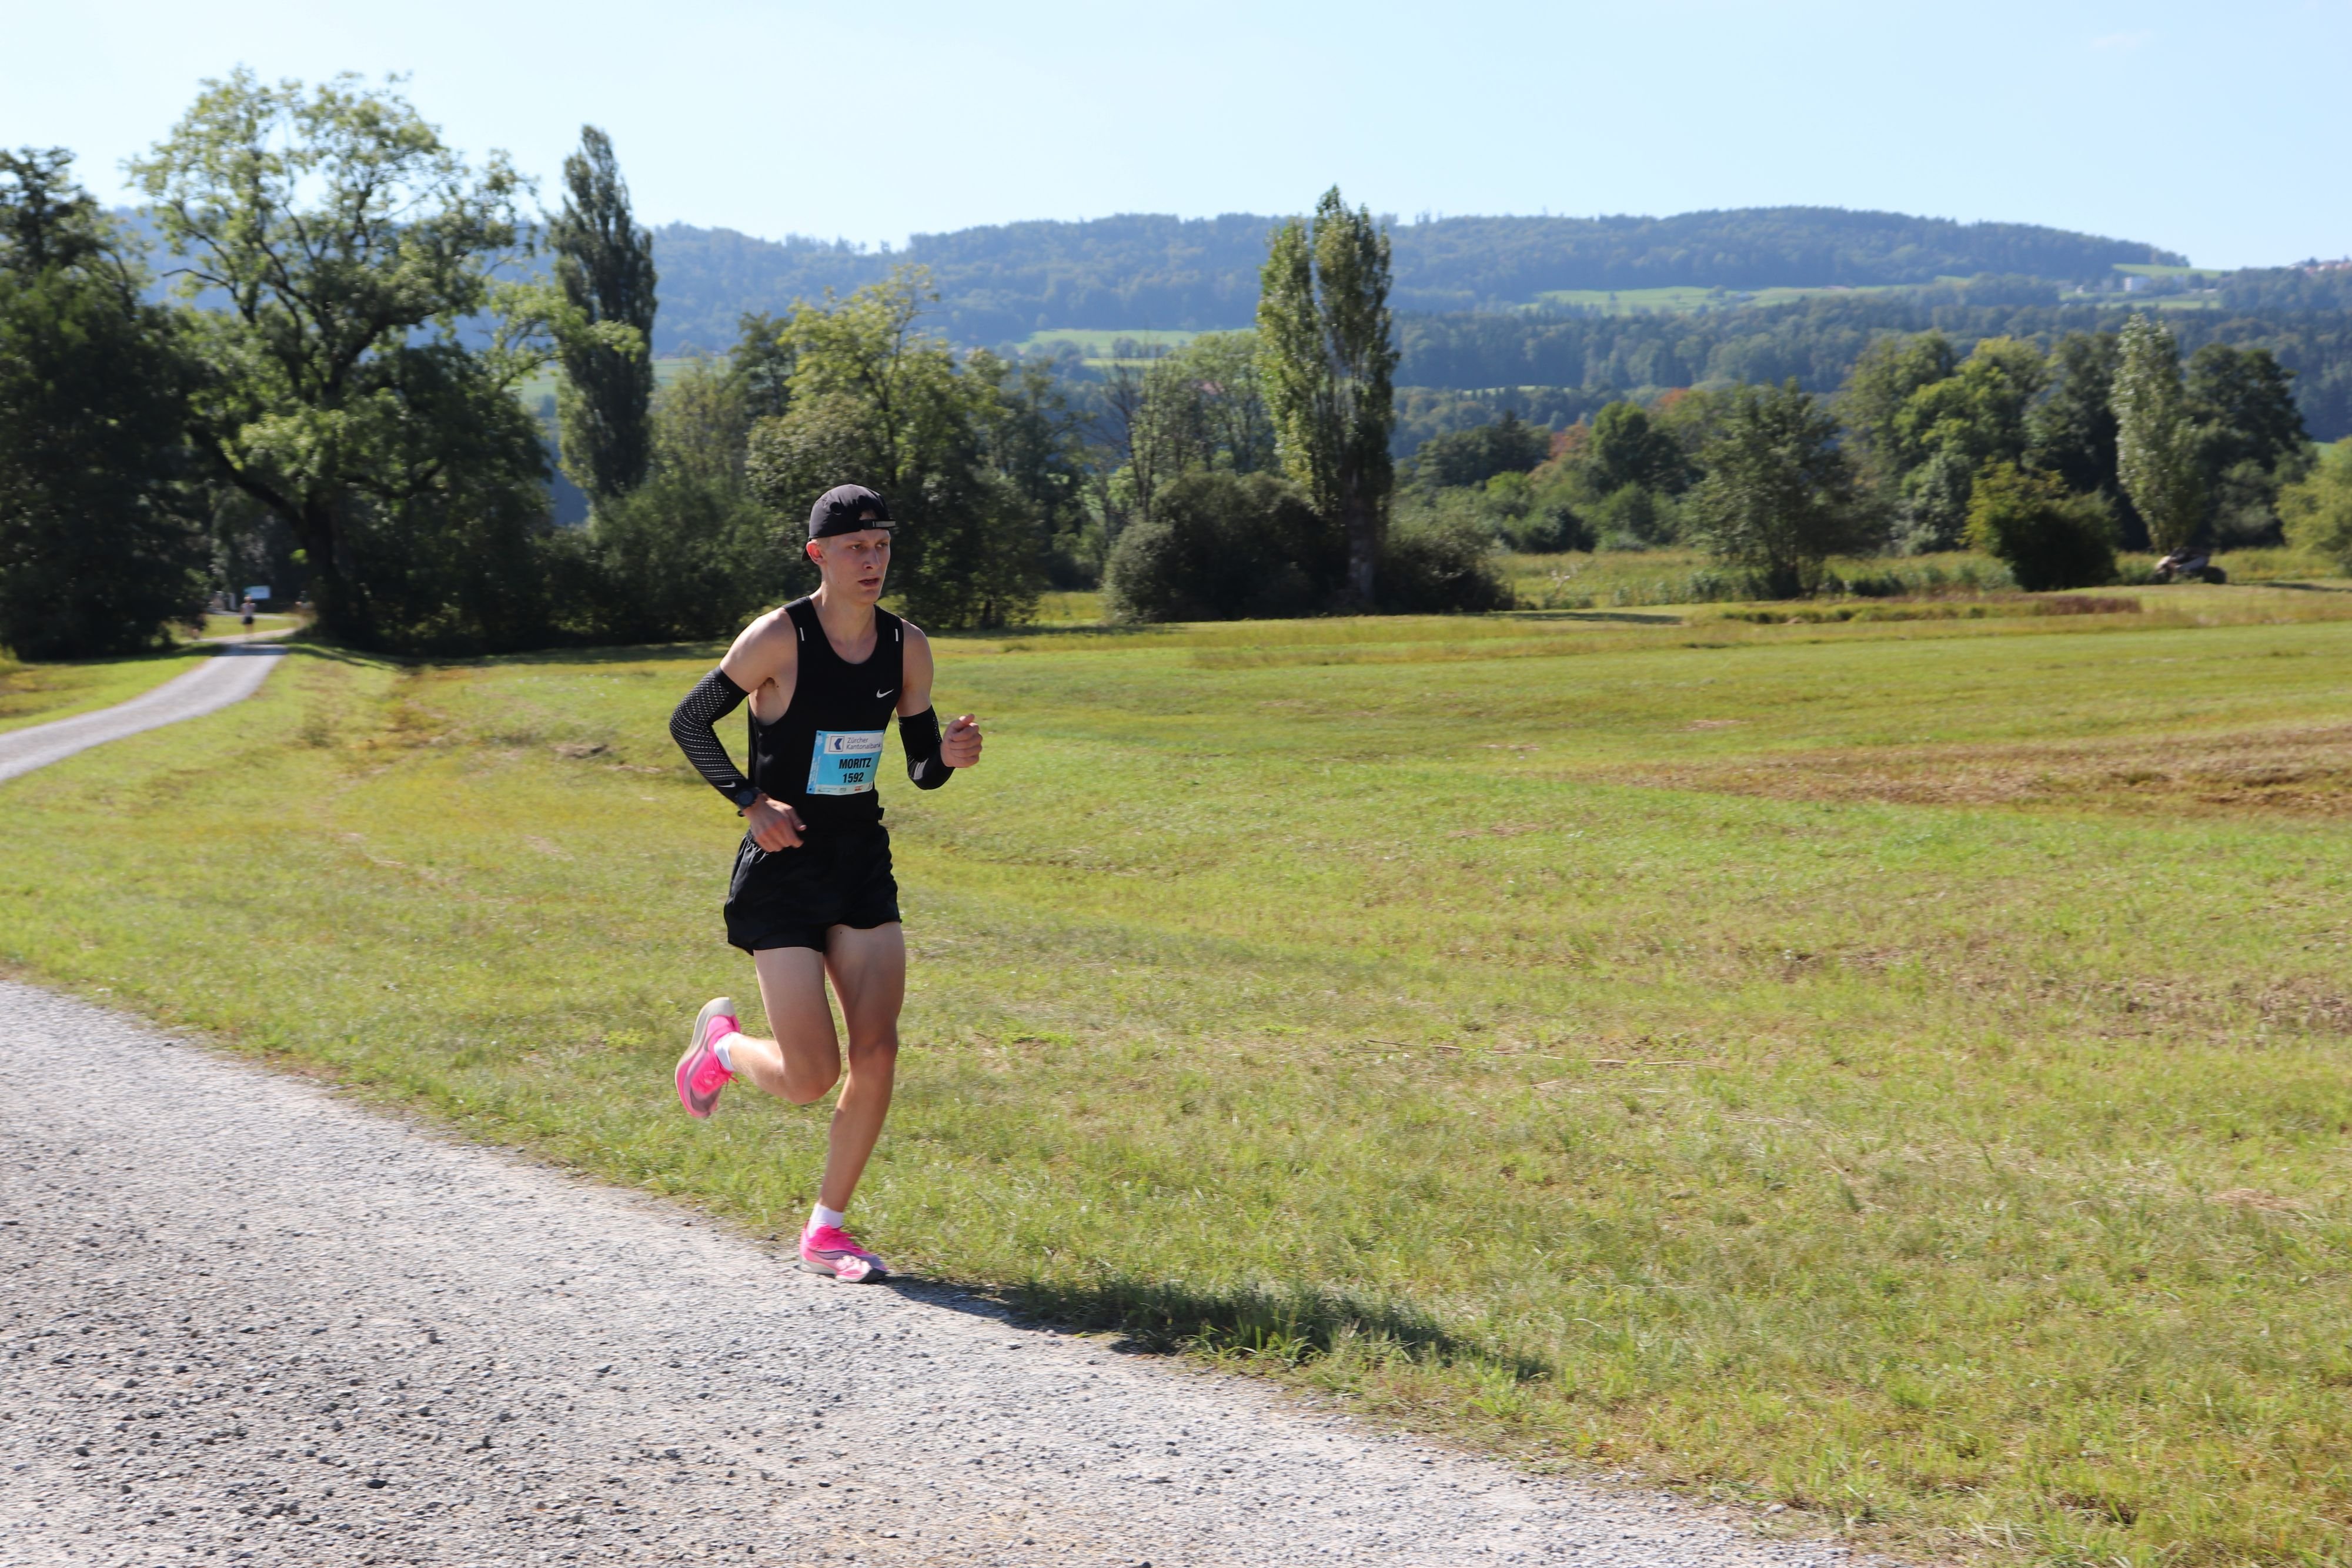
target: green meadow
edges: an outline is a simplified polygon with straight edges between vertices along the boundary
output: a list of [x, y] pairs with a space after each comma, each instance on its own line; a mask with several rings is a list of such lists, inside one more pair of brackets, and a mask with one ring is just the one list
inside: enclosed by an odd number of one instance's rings
[[[898, 1108], [856, 1218], [885, 1256], [1060, 1321], [1328, 1392], [1355, 1408], [1551, 1468], [1604, 1467], [1754, 1509], [1759, 1531], [1830, 1531], [1900, 1553], [2074, 1565], [2338, 1564], [2352, 1559], [2352, 593], [2320, 587], [2151, 590], [2134, 612], [1790, 625], [1603, 611], [941, 638], [941, 706], [987, 719], [986, 764], [935, 794], [885, 785], [915, 960]], [[727, 991], [758, 1029], [752, 977], [717, 921], [736, 820], [674, 753], [663, 722], [716, 648], [625, 649], [415, 667], [300, 646], [254, 701], [0, 785], [0, 963], [487, 1138], [699, 1206], [763, 1237], [797, 1228], [821, 1157], [822, 1115], [731, 1091], [708, 1125], [677, 1109], [667, 1076], [697, 1005]]]

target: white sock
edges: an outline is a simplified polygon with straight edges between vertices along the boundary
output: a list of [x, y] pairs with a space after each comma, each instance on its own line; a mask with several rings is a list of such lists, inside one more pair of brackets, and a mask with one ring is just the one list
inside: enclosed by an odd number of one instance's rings
[[839, 1228], [845, 1226], [845, 1213], [828, 1208], [819, 1203], [814, 1207], [811, 1220], [812, 1227]]
[[739, 1032], [726, 1035], [714, 1045], [713, 1051], [723, 1069], [731, 1073], [735, 1071], [731, 1059], [730, 1047], [733, 1040], [742, 1037]]

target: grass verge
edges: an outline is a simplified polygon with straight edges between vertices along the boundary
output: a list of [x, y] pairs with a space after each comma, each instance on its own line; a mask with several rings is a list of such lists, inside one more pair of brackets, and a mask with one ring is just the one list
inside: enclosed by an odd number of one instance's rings
[[[1568, 620], [1381, 621], [942, 640], [942, 703], [992, 720], [989, 766], [938, 794], [888, 791], [916, 962], [902, 1099], [858, 1209], [886, 1253], [1048, 1312], [1298, 1381], [1542, 1464], [1623, 1466], [1900, 1550], [2074, 1564], [2340, 1563], [2352, 1519], [2346, 1286], [2352, 1281], [2347, 783], [2315, 777], [2300, 804], [2183, 803], [2159, 828], [2096, 788], [2050, 800], [1904, 794], [1958, 758], [2064, 770], [2101, 746], [2147, 757], [2341, 725], [2352, 687], [2352, 619], [2263, 620], [2235, 590], [2194, 590], [2178, 615], [1706, 629]], [[620, 650], [414, 669], [302, 647], [251, 703], [117, 745], [0, 788], [0, 961], [588, 1169], [779, 1230], [797, 1223], [821, 1155], [822, 1115], [735, 1094], [709, 1126], [678, 1115], [667, 1087], [678, 1030], [706, 995], [751, 988], [715, 920], [734, 822], [674, 756], [661, 721], [715, 649]]]

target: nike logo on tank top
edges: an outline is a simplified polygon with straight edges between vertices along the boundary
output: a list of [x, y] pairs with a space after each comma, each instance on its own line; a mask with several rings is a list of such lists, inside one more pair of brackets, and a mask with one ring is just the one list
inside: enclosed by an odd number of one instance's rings
[[824, 632], [811, 601], [803, 598], [784, 607], [797, 636], [797, 666], [793, 696], [783, 715], [771, 724], [750, 719], [752, 784], [777, 800], [789, 801], [814, 829], [872, 825], [883, 816], [877, 788], [889, 720], [903, 672], [903, 625], [894, 614], [877, 609], [875, 650], [866, 660], [853, 664], [841, 658]]

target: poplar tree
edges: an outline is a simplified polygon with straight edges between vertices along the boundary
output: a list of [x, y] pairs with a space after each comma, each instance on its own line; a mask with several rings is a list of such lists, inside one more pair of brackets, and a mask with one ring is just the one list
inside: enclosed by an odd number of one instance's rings
[[2197, 459], [2196, 431], [2188, 414], [2176, 342], [2168, 330], [2145, 313], [2134, 315], [2124, 326], [2111, 397], [2116, 423], [2117, 473], [2120, 485], [2146, 523], [2152, 547], [2168, 555], [2189, 546], [2202, 521], [2204, 499]]
[[1291, 220], [1273, 235], [1264, 268], [1257, 316], [1260, 374], [1283, 467], [1307, 492], [1316, 510], [1340, 528], [1347, 541], [1347, 597], [1357, 608], [1370, 608], [1394, 476], [1389, 444], [1394, 420], [1392, 377], [1398, 357], [1387, 300], [1391, 283], [1391, 240], [1363, 207], [1350, 213], [1336, 186], [1323, 194], [1310, 221]]
[[593, 502], [623, 496], [645, 481], [653, 446], [650, 410], [655, 383], [649, 340], [656, 308], [652, 235], [635, 222], [629, 196], [606, 133], [588, 124], [582, 129], [581, 149], [564, 161], [564, 208], [548, 228], [554, 276], [567, 308], [557, 339], [563, 382], [559, 391], [559, 423], [563, 468]]

